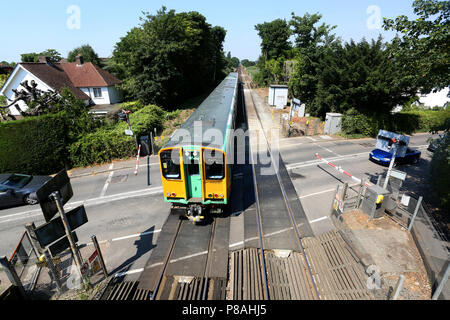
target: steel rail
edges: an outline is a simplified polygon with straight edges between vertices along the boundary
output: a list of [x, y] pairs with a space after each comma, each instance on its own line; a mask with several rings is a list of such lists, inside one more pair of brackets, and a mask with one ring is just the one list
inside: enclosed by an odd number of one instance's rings
[[213, 254], [214, 247], [214, 243], [216, 227], [217, 223], [216, 224], [217, 218], [213, 218], [213, 224], [211, 232], [211, 236], [209, 240], [208, 252], [206, 262], [204, 274], [204, 279], [205, 279], [203, 291], [202, 296], [202, 300], [207, 300], [207, 290], [209, 282], [209, 277], [211, 265], [211, 261]]
[[162, 269], [158, 278], [157, 285], [156, 283], [155, 289], [151, 296], [151, 300], [155, 300], [157, 295], [164, 276], [165, 272], [170, 261], [170, 259], [173, 253], [181, 228], [182, 225], [184, 221], [180, 219], [179, 223], [178, 224], [176, 232], [174, 237], [169, 251], [163, 265]]
[[[305, 260], [313, 285], [317, 297], [320, 301], [320, 295], [315, 281], [312, 272], [310, 264], [307, 257], [306, 252], [303, 245], [301, 237], [293, 212], [289, 203], [285, 189], [280, 176], [279, 170], [275, 169], [276, 176], [280, 186], [286, 207], [288, 211], [290, 217], [291, 223], [296, 233], [298, 242], [305, 259]], [[266, 134], [260, 117], [254, 101], [252, 92], [250, 92], [250, 96], [252, 100], [253, 106], [254, 104], [256, 114], [259, 121], [260, 122], [264, 137], [267, 143], [267, 148], [273, 163], [275, 163], [270, 144]], [[256, 178], [254, 175], [255, 183], [256, 185]]]

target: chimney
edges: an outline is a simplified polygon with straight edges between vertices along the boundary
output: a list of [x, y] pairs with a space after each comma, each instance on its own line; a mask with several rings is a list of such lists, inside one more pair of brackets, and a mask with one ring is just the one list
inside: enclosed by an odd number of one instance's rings
[[79, 53], [76, 57], [76, 62], [77, 66], [82, 66], [84, 63], [84, 59], [82, 55], [80, 54]]
[[49, 64], [51, 63], [49, 57], [45, 56], [39, 56], [38, 59], [39, 63], [44, 63]]

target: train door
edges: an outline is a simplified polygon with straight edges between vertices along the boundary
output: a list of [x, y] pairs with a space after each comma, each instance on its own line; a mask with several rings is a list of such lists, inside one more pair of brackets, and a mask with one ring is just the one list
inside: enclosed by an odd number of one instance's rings
[[200, 203], [203, 199], [201, 171], [200, 158], [201, 156], [199, 151], [185, 151], [184, 156], [184, 162], [187, 190], [188, 199], [199, 199]]

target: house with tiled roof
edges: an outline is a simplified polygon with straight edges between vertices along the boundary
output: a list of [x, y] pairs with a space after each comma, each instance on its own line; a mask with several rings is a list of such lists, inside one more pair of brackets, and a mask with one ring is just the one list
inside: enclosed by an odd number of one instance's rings
[[[83, 101], [88, 105], [110, 105], [122, 102], [122, 96], [117, 87], [121, 81], [106, 71], [96, 66], [90, 62], [85, 63], [82, 56], [78, 56], [76, 62], [70, 63], [63, 61], [59, 63], [51, 63], [47, 57], [39, 57], [39, 62], [35, 63], [19, 63], [16, 67], [0, 90], [0, 94], [4, 96], [11, 102], [15, 99], [14, 89], [19, 91], [23, 89], [21, 85], [24, 81], [33, 81], [37, 84], [37, 88], [44, 91], [53, 91], [60, 92], [65, 87], [69, 89], [77, 98]], [[22, 101], [19, 101], [16, 105], [24, 111], [29, 107]], [[10, 110], [12, 115], [21, 115], [14, 105]]]

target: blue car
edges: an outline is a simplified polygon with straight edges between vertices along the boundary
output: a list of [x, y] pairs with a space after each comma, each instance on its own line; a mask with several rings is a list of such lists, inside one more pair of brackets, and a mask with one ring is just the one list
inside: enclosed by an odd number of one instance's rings
[[[416, 164], [420, 161], [421, 155], [420, 151], [408, 148], [405, 157], [396, 157], [395, 166], [402, 164]], [[371, 161], [384, 166], [389, 166], [392, 159], [393, 154], [377, 149], [372, 151], [370, 155], [370, 159]]]

